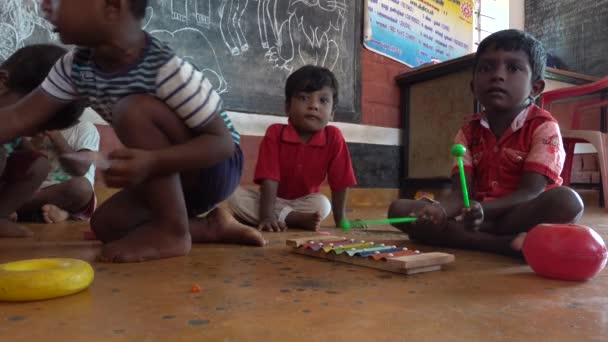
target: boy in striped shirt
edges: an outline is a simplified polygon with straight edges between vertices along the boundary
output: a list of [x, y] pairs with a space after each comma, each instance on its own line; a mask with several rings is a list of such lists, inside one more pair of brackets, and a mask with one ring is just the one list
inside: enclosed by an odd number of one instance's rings
[[[148, 0], [43, 0], [42, 8], [64, 43], [77, 45], [76, 49], [65, 55], [54, 67], [40, 88], [15, 105], [0, 111], [5, 123], [0, 129], [0, 141], [8, 141], [30, 128], [40, 126], [68, 103], [83, 98], [106, 120], [111, 123], [125, 147], [110, 153], [111, 166], [104, 174], [107, 185], [124, 188], [96, 210], [91, 220], [91, 228], [105, 244], [100, 259], [112, 262], [132, 262], [186, 255], [190, 250], [192, 242], [224, 241], [263, 246], [264, 241], [260, 233], [254, 229], [240, 224], [226, 211], [216, 206], [229, 197], [240, 182], [243, 155], [239, 147], [239, 135], [222, 109], [222, 100], [199, 70], [174, 54], [171, 49], [142, 30], [141, 25]], [[196, 217], [207, 212], [206, 217]]]

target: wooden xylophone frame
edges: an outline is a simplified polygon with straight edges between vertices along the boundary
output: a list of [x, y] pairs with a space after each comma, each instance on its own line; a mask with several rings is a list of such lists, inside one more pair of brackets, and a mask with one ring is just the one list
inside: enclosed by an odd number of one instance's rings
[[[397, 252], [391, 254], [410, 254], [408, 255], [392, 256], [387, 253], [378, 253], [364, 257], [355, 255], [351, 256], [345, 252], [348, 248], [341, 248], [342, 253], [338, 254], [333, 251], [326, 252], [321, 248], [315, 251], [311, 248], [310, 244], [314, 244], [317, 248], [321, 242], [324, 247], [340, 248], [340, 245], [331, 245], [324, 243], [331, 241], [350, 240], [352, 244], [362, 243], [360, 239], [351, 239], [335, 236], [315, 236], [302, 238], [290, 239], [286, 241], [287, 246], [292, 247], [292, 251], [296, 253], [320, 258], [388, 271], [405, 274], [405, 275], [441, 270], [442, 266], [448, 263], [454, 262], [455, 256], [451, 254], [437, 252], [423, 253], [416, 251], [411, 251]], [[401, 243], [393, 241], [380, 241], [376, 242], [379, 247], [381, 243], [408, 250]], [[347, 242], [342, 246], [349, 246]]]

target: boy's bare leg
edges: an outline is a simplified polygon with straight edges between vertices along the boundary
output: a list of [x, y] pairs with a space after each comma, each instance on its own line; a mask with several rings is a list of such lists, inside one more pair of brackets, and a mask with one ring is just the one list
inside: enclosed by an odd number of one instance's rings
[[41, 211], [46, 223], [54, 223], [64, 221], [69, 217], [69, 213], [76, 213], [88, 204], [93, 195], [93, 189], [89, 181], [83, 177], [75, 177], [65, 182], [49, 186], [40, 190], [26, 203], [19, 209], [19, 212], [26, 212]]
[[99, 240], [106, 243], [122, 239], [138, 227], [151, 219], [151, 214], [139, 197], [130, 189], [123, 189], [113, 195], [103, 203], [94, 213], [90, 221], [91, 228]]
[[46, 177], [49, 171], [49, 164], [47, 159], [43, 157], [37, 157], [27, 154], [30, 152], [17, 152], [21, 154], [13, 156], [11, 162], [30, 164], [25, 169], [23, 175], [19, 179], [3, 182], [0, 186], [0, 237], [25, 237], [33, 235], [30, 230], [9, 220], [9, 216], [12, 214], [35, 193]]
[[[136, 262], [146, 260], [186, 255], [191, 249], [190, 221], [187, 212], [180, 178], [178, 174], [152, 178], [128, 190], [128, 196], [135, 200], [131, 206], [136, 206], [140, 213], [146, 210], [144, 221], [132, 220], [126, 223], [136, 223], [131, 226], [121, 223], [111, 222], [125, 218], [115, 216], [117, 199], [98, 214], [103, 215], [95, 219], [98, 213], [94, 214], [92, 225], [96, 233], [100, 231], [101, 238], [110, 241], [111, 235], [104, 231], [103, 225], [108, 223], [120, 233], [127, 232], [126, 236], [108, 243], [102, 250], [102, 260], [118, 262]], [[149, 96], [136, 95], [120, 100], [114, 111], [114, 127], [118, 136], [127, 147], [154, 150], [185, 142], [192, 138], [190, 131], [183, 123], [180, 118], [161, 102]], [[225, 232], [227, 227], [215, 226], [218, 231], [215, 236], [218, 240], [229, 235], [233, 241], [235, 230]], [[237, 232], [248, 234], [248, 230], [238, 230]]]
[[[117, 193], [98, 208], [91, 222], [91, 226], [100, 240], [106, 243], [124, 238], [130, 232], [150, 219], [151, 215], [149, 211], [130, 190], [126, 189]], [[189, 223], [192, 242], [229, 242], [241, 244], [261, 246], [265, 243], [260, 231], [237, 222], [229, 212], [221, 208], [217, 208], [204, 218], [190, 218]]]
[[582, 200], [578, 194], [573, 190], [567, 187], [556, 187], [541, 194], [533, 200], [515, 207], [499, 219], [496, 220], [485, 230], [490, 233], [511, 235], [526, 232], [533, 228], [537, 225], [543, 223], [576, 223], [584, 213], [584, 205]]
[[308, 230], [317, 231], [320, 227], [321, 221], [327, 217], [331, 212], [332, 208], [331, 203], [325, 196], [319, 193], [314, 193], [289, 202], [289, 204], [294, 210], [287, 215], [285, 219], [285, 222], [289, 228], [303, 228]]
[[[407, 233], [411, 239], [427, 244], [456, 248], [470, 249], [508, 255], [519, 255], [519, 249], [513, 244], [517, 237], [517, 234], [507, 235], [496, 235], [483, 232], [477, 232], [468, 230], [464, 228], [463, 224], [449, 220], [441, 224], [395, 224], [393, 226]], [[429, 203], [425, 202], [403, 199], [393, 202], [389, 208], [388, 214], [388, 218], [405, 217], [418, 210]]]
[[321, 219], [321, 215], [319, 212], [311, 213], [307, 213], [292, 211], [286, 216], [285, 222], [289, 228], [302, 228], [308, 230], [317, 231], [320, 227]]
[[216, 208], [204, 217], [190, 219], [190, 231], [193, 242], [224, 242], [247, 245], [260, 246], [264, 245], [265, 241], [262, 235], [258, 230], [243, 224], [237, 221], [230, 212], [222, 208]]

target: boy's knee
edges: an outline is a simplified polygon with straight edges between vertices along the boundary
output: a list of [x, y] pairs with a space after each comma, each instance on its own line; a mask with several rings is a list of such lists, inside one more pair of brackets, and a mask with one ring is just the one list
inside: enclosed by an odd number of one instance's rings
[[70, 180], [70, 185], [69, 189], [70, 195], [75, 198], [79, 199], [79, 202], [88, 202], [91, 198], [93, 194], [93, 187], [87, 179], [83, 177], [75, 177]]
[[578, 193], [567, 187], [562, 186], [553, 189], [547, 192], [548, 198], [546, 205], [548, 209], [556, 213], [564, 223], [574, 222], [578, 220], [583, 213], [584, 209], [584, 205], [582, 200]]
[[122, 132], [126, 130], [131, 130], [150, 120], [156, 112], [163, 111], [169, 111], [169, 108], [161, 101], [149, 95], [138, 94], [128, 96], [118, 101], [114, 106], [112, 110], [112, 122], [114, 129], [118, 132]]

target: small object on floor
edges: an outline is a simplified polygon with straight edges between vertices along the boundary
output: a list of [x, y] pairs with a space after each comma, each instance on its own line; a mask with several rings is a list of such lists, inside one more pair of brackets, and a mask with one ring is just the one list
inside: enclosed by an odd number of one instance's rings
[[608, 252], [605, 244], [601, 237], [592, 229], [583, 225], [571, 224], [540, 224], [531, 230], [525, 237], [522, 251], [527, 262], [538, 275], [549, 278], [573, 281], [583, 281], [591, 278], [600, 272], [606, 264], [608, 257]]
[[393, 224], [400, 223], [412, 223], [418, 220], [416, 217], [404, 217], [402, 218], [391, 218], [372, 220], [358, 220], [350, 222], [348, 219], [344, 219], [340, 222], [340, 226], [343, 231], [347, 231], [351, 228], [362, 227], [360, 228], [366, 227], [370, 225]]
[[319, 231], [318, 230], [317, 235], [321, 235], [326, 236], [331, 235], [331, 232], [323, 231]]
[[463, 161], [462, 157], [466, 154], [466, 147], [460, 144], [455, 144], [452, 148], [452, 155], [457, 158], [457, 163], [458, 163], [462, 194], [465, 208], [470, 208], [470, 203], [468, 193], [465, 173]]
[[85, 231], [84, 233], [83, 231], [83, 236], [84, 240], [98, 240], [95, 233], [92, 231]]
[[200, 286], [201, 285], [195, 284], [191, 287], [190, 292], [193, 293], [200, 293], [202, 290]]
[[35, 259], [12, 262], [0, 265], [0, 301], [30, 301], [48, 299], [65, 296], [79, 292], [89, 287], [94, 278], [94, 271], [90, 264], [82, 260], [59, 258], [50, 258], [48, 259]]
[[393, 241], [387, 243], [358, 240], [334, 236], [316, 236], [307, 238], [287, 239], [286, 244], [291, 247], [293, 252], [315, 257], [352, 264], [405, 274], [412, 274], [440, 270], [442, 265], [453, 262], [456, 258], [451, 254], [434, 252], [428, 253], [422, 253], [416, 250], [410, 250], [403, 246], [401, 242], [397, 243]]

